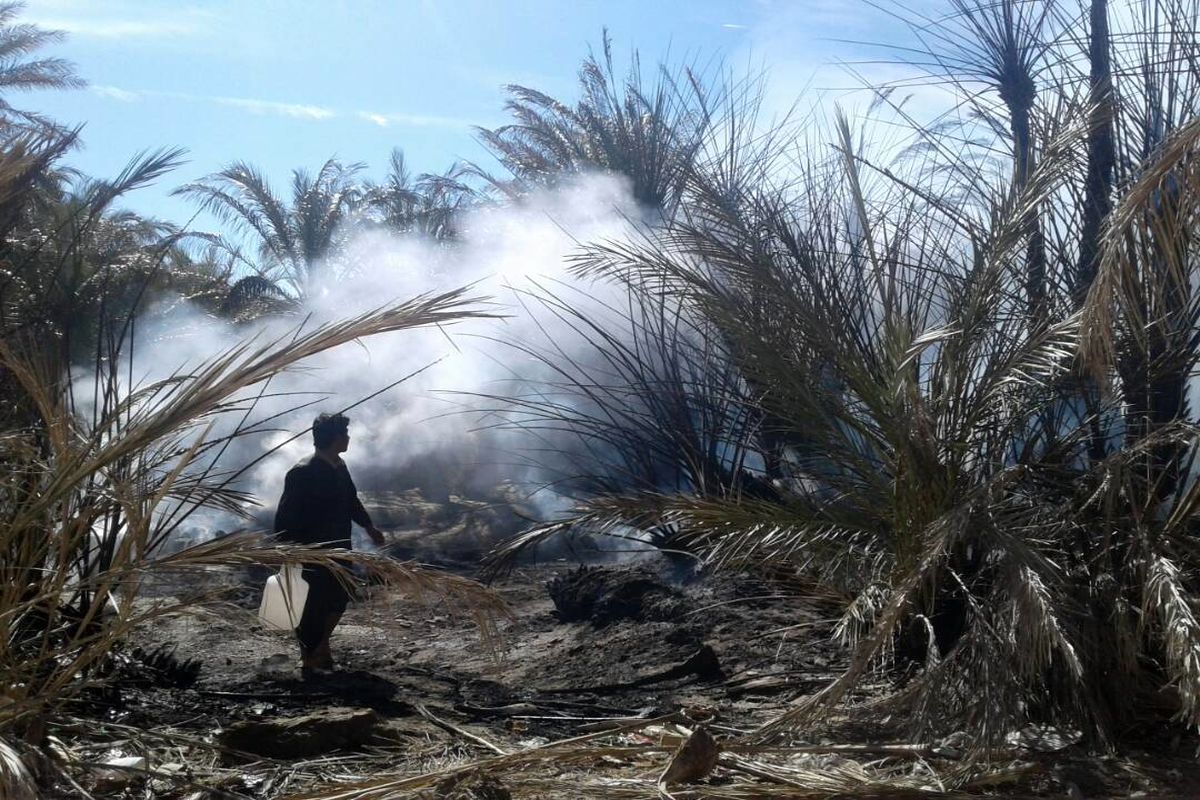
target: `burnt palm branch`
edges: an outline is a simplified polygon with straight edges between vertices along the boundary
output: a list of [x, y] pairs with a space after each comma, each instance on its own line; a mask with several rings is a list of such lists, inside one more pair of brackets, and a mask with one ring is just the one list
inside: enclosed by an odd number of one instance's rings
[[498, 404], [490, 410], [494, 426], [520, 431], [531, 441], [524, 451], [548, 488], [560, 495], [582, 498], [633, 491], [687, 490], [706, 496], [735, 495], [764, 488], [757, 456], [758, 414], [712, 327], [664, 296], [632, 289], [620, 305], [587, 298], [566, 286], [539, 286], [519, 296], [525, 314], [537, 324], [541, 341], [502, 341], [516, 352], [526, 366], [506, 382], [507, 392], [486, 397]]

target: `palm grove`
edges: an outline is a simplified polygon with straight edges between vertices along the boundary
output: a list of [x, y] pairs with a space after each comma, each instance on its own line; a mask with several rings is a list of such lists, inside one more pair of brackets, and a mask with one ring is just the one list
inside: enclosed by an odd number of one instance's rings
[[[875, 149], [870, 121], [858, 127], [837, 112], [828, 126], [767, 118], [756, 79], [717, 79], [685, 69], [617, 72], [608, 44], [583, 62], [573, 104], [522, 86], [507, 87], [510, 125], [478, 132], [503, 174], [464, 164], [441, 175], [413, 175], [397, 150], [382, 183], [366, 180], [364, 166], [332, 160], [278, 191], [247, 161], [177, 189], [224, 222], [240, 244], [119, 210], [121, 196], [170, 173], [182, 156], [171, 149], [139, 156], [114, 180], [90, 180], [63, 165], [79, 134], [14, 106], [22, 89], [78, 86], [70, 65], [37, 54], [57, 36], [19, 22], [17, 5], [0, 9], [0, 168], [3, 506], [0, 670], [8, 687], [0, 733], [36, 742], [61, 705], [103, 660], [107, 643], [160, 610], [132, 613], [135, 578], [154, 569], [282, 557], [268, 545], [234, 548], [219, 540], [169, 557], [155, 553], [194, 507], [242, 508], [235, 472], [212, 466], [231, 436], [206, 437], [205, 423], [300, 357], [374, 333], [449, 322], [483, 312], [464, 292], [426, 296], [308, 331], [301, 324], [306, 299], [325, 279], [355, 279], [344, 245], [365, 228], [457, 246], [468, 209], [522, 201], [529, 193], [593, 171], [622, 175], [643, 211], [632, 240], [582, 244], [571, 268], [622, 287], [629, 303], [598, 320], [547, 290], [531, 300], [568, 323], [596, 358], [567, 362], [554, 344], [513, 343], [541, 365], [530, 391], [489, 399], [510, 426], [575, 439], [577, 459], [537, 450], [576, 504], [568, 517], [536, 526], [492, 554], [492, 568], [549, 536], [641, 530], [663, 549], [693, 553], [713, 568], [753, 565], [802, 574], [845, 597], [838, 633], [854, 652], [847, 672], [756, 734], [767, 739], [807, 725], [891, 664], [904, 665], [881, 708], [905, 711], [918, 729], [971, 730], [982, 749], [1029, 720], [1070, 724], [1098, 743], [1115, 744], [1143, 721], [1200, 722], [1200, 623], [1197, 619], [1196, 426], [1188, 395], [1199, 350], [1195, 289], [1200, 73], [1193, 0], [1145, 0], [1116, 12], [1101, 0], [1088, 4], [953, 0], [939, 20], [906, 18], [921, 46], [909, 56], [925, 85], [951, 87], [959, 105], [930, 124], [913, 118], [897, 86], [877, 87], [871, 112], [898, 145]], [[164, 298], [246, 325], [263, 316], [298, 319], [293, 337], [246, 343], [185, 374], [132, 391], [126, 379], [138, 321]], [[103, 599], [118, 585], [129, 613], [102, 618]]]

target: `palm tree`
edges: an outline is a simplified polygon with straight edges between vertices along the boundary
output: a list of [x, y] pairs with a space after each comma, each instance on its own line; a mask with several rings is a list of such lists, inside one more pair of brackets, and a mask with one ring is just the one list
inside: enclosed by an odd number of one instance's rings
[[[264, 175], [251, 164], [238, 162], [197, 182], [186, 184], [173, 193], [194, 199], [199, 206], [254, 240], [257, 250], [257, 261], [242, 260], [254, 271], [241, 285], [250, 295], [282, 294], [300, 302], [318, 291], [324, 281], [336, 278], [339, 273], [338, 252], [361, 205], [362, 192], [353, 179], [364, 167], [360, 164], [345, 165], [332, 157], [313, 176], [304, 170], [295, 170], [292, 175], [290, 203], [275, 193]], [[240, 251], [231, 245], [227, 249], [241, 258]]]
[[644, 207], [670, 217], [679, 203], [687, 175], [703, 145], [710, 119], [708, 94], [701, 81], [687, 68], [677, 77], [664, 67], [653, 85], [645, 84], [636, 51], [628, 75], [618, 79], [613, 64], [611, 41], [605, 31], [601, 59], [590, 53], [579, 71], [581, 98], [573, 107], [532, 88], [515, 85], [506, 86], [510, 98], [505, 107], [517, 121], [493, 130], [478, 128], [480, 139], [515, 178], [515, 184], [493, 181], [509, 193], [527, 191], [530, 187], [552, 185], [566, 176], [592, 171], [615, 173], [629, 179], [634, 198]]
[[389, 170], [382, 184], [368, 183], [364, 188], [364, 205], [369, 206], [385, 229], [402, 234], [414, 234], [424, 239], [437, 242], [451, 241], [458, 236], [457, 220], [475, 196], [475, 192], [460, 180], [463, 170], [453, 166], [445, 175], [423, 174], [414, 178], [407, 166], [403, 151], [397, 148], [392, 151], [389, 161]]
[[[155, 180], [181, 163], [182, 150], [168, 149], [142, 154], [131, 160], [119, 176], [110, 182], [55, 175], [47, 158], [33, 159], [41, 175], [13, 188], [23, 203], [14, 211], [5, 235], [7, 268], [0, 284], [0, 329], [6, 337], [20, 335], [42, 348], [58, 352], [59, 367], [64, 370], [78, 355], [89, 356], [101, 328], [123, 325], [156, 289], [167, 284], [168, 256], [182, 235], [172, 226], [114, 207], [122, 196]], [[51, 159], [61, 156], [63, 144], [56, 133], [30, 135], [52, 143], [41, 148]]]
[[45, 30], [31, 24], [19, 24], [15, 21], [25, 6], [22, 2], [0, 3], [0, 122], [9, 125], [31, 125], [36, 128], [46, 128], [50, 123], [36, 113], [19, 110], [8, 103], [7, 96], [10, 92], [43, 89], [79, 88], [84, 82], [77, 77], [70, 62], [57, 58], [45, 58], [29, 59], [30, 55], [47, 45], [62, 41], [62, 32]]
[[[963, 1], [947, 21], [920, 21], [919, 31], [941, 54], [932, 61], [939, 80], [949, 77], [991, 136], [947, 135], [948, 125], [916, 126], [908, 158], [883, 166], [856, 144], [844, 119], [833, 133], [834, 157], [792, 166], [799, 179], [784, 188], [754, 176], [726, 191], [697, 173], [684, 191], [686, 211], [636, 242], [595, 245], [577, 263], [585, 275], [611, 277], [676, 297], [718, 331], [769, 425], [784, 427], [778, 497], [714, 496], [699, 492], [599, 494], [580, 503], [573, 521], [592, 530], [671, 528], [676, 547], [687, 547], [715, 566], [747, 563], [807, 572], [853, 597], [836, 630], [855, 650], [845, 673], [759, 732], [765, 738], [820, 719], [880, 665], [902, 658], [910, 667], [886, 705], [925, 729], [971, 730], [982, 748], [1034, 720], [1068, 726], [1109, 744], [1142, 719], [1200, 721], [1200, 618], [1195, 612], [1200, 563], [1194, 543], [1200, 491], [1195, 475], [1196, 419], [1187, 390], [1200, 364], [1200, 262], [1196, 258], [1200, 76], [1194, 0], [1150, 0], [1136, 7], [1131, 31], [1110, 30], [1103, 0], [1081, 5]], [[500, 558], [562, 530], [562, 521], [518, 537]]]

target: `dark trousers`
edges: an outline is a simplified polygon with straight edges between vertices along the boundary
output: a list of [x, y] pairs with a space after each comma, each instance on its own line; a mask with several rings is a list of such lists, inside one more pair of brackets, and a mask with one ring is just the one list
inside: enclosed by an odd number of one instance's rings
[[349, 600], [349, 592], [328, 567], [313, 565], [304, 565], [302, 575], [308, 584], [308, 593], [303, 613], [296, 631], [302, 650], [306, 654], [312, 653], [320, 644], [326, 633], [327, 620], [330, 615], [343, 613]]

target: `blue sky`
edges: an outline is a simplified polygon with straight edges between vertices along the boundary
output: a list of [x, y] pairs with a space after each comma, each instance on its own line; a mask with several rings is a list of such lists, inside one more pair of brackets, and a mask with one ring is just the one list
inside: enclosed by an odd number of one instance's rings
[[572, 100], [577, 64], [608, 27], [621, 65], [635, 46], [647, 67], [662, 59], [723, 63], [734, 70], [768, 68], [771, 102], [782, 109], [809, 87], [854, 84], [833, 61], [861, 58], [870, 51], [831, 39], [895, 40], [897, 24], [864, 4], [834, 0], [396, 0], [212, 0], [205, 2], [150, 0], [28, 0], [25, 19], [69, 34], [53, 53], [75, 62], [89, 89], [35, 94], [18, 101], [65, 123], [86, 123], [83, 148], [71, 161], [90, 175], [113, 176], [136, 151], [164, 146], [185, 147], [189, 163], [158, 187], [140, 193], [129, 204], [141, 211], [182, 223], [193, 211], [185, 200], [167, 197], [169, 189], [239, 159], [257, 164], [281, 189], [293, 167], [317, 168], [329, 156], [366, 163], [380, 174], [392, 147], [403, 147], [413, 171], [441, 172], [457, 158], [486, 159], [470, 128], [505, 123], [503, 84], [520, 83]]

